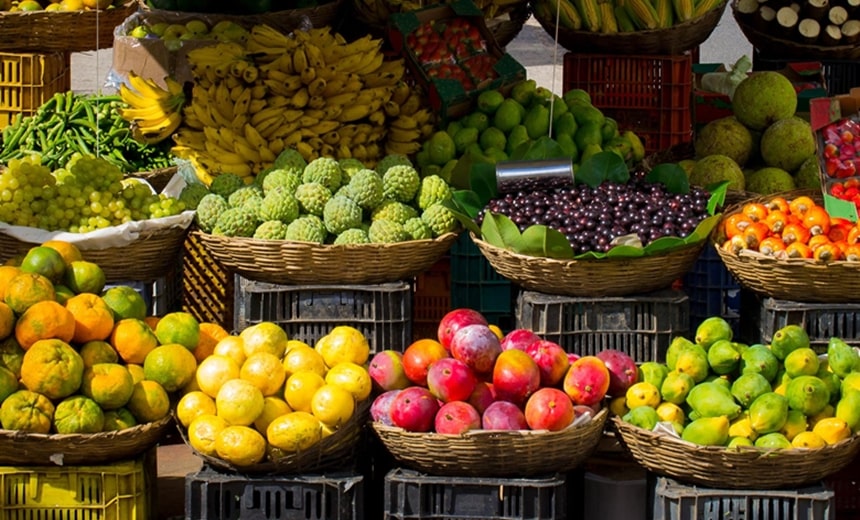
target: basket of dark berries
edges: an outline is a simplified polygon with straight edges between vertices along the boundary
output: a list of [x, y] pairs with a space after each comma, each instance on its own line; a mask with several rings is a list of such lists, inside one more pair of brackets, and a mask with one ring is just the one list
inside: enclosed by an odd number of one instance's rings
[[585, 162], [576, 172], [576, 182], [565, 186], [498, 194], [485, 203], [469, 226], [471, 238], [494, 269], [500, 274], [523, 288], [550, 294], [577, 296], [619, 296], [648, 292], [668, 287], [692, 268], [720, 216], [715, 214], [725, 197], [725, 185], [710, 191], [689, 185], [682, 169], [676, 164], [658, 165], [648, 171], [641, 170], [632, 172], [611, 152], [601, 152]]

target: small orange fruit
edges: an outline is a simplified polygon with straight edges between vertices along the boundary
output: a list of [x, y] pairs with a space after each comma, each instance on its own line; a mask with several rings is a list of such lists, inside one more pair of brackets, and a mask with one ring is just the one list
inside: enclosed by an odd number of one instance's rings
[[83, 260], [71, 261], [67, 268], [63, 280], [65, 284], [73, 292], [77, 294], [84, 293], [101, 294], [106, 284], [106, 275], [100, 266], [95, 263]]
[[170, 411], [170, 402], [168, 393], [158, 382], [149, 380], [143, 380], [135, 383], [131, 397], [126, 406], [129, 410], [140, 423], [152, 422], [157, 421], [167, 416]]
[[260, 432], [248, 426], [240, 425], [230, 425], [220, 431], [215, 439], [215, 450], [218, 457], [240, 467], [259, 463], [265, 457], [267, 445], [266, 440]]
[[310, 413], [301, 411], [294, 411], [273, 420], [269, 425], [266, 432], [266, 437], [270, 445], [287, 452], [295, 452], [309, 449], [322, 439], [322, 425], [316, 417]]
[[337, 428], [345, 423], [351, 418], [355, 408], [355, 400], [352, 394], [341, 387], [331, 384], [326, 384], [319, 388], [314, 394], [311, 400], [311, 410], [313, 415], [319, 419], [321, 423], [333, 428]]
[[115, 409], [125, 406], [132, 394], [134, 386], [133, 378], [125, 366], [115, 363], [98, 363], [84, 371], [81, 387], [81, 393], [95, 401], [102, 408], [106, 410]]
[[262, 322], [246, 328], [239, 334], [244, 343], [244, 350], [246, 357], [258, 351], [264, 351], [274, 355], [279, 358], [282, 358], [285, 352], [288, 339], [286, 332], [274, 322]]
[[65, 260], [61, 254], [55, 249], [43, 246], [36, 246], [29, 249], [23, 259], [20, 267], [22, 271], [41, 274], [47, 278], [53, 283], [59, 283], [63, 278], [66, 268]]
[[218, 355], [224, 355], [233, 359], [240, 368], [246, 358], [244, 350], [244, 342], [240, 336], [236, 335], [229, 335], [218, 342], [213, 350], [213, 354]]
[[85, 343], [79, 347], [79, 353], [83, 360], [86, 369], [98, 363], [117, 363], [119, 360], [119, 356], [115, 349], [110, 344], [105, 341], [98, 340], [94, 340]]
[[147, 355], [158, 346], [158, 341], [153, 331], [142, 320], [134, 318], [126, 318], [117, 321], [109, 337], [110, 343], [125, 363], [142, 365]]
[[199, 362], [213, 353], [215, 347], [220, 340], [228, 336], [229, 332], [220, 325], [212, 322], [203, 322], [199, 324], [199, 340], [197, 346], [193, 350], [195, 357]]
[[50, 399], [40, 393], [22, 389], [15, 392], [5, 399], [0, 406], [0, 419], [3, 429], [46, 434], [50, 432], [55, 408]]
[[282, 363], [285, 369], [285, 376], [287, 377], [299, 371], [308, 370], [316, 373], [321, 376], [325, 375], [327, 368], [321, 355], [314, 349], [306, 344], [296, 340], [289, 340], [287, 350], [283, 358]]
[[14, 330], [16, 318], [10, 306], [0, 300], [0, 339], [4, 339], [12, 334]]
[[276, 418], [291, 412], [293, 411], [286, 402], [280, 398], [272, 396], [268, 396], [264, 398], [264, 406], [263, 411], [254, 422], [254, 427], [261, 432], [266, 432], [269, 424]]
[[223, 418], [213, 414], [202, 414], [194, 419], [188, 426], [188, 431], [189, 443], [193, 449], [201, 454], [211, 456], [216, 456], [215, 443], [218, 433], [229, 425]]
[[104, 413], [101, 407], [93, 400], [83, 395], [73, 395], [56, 404], [53, 421], [53, 427], [58, 434], [74, 434], [97, 433], [102, 431], [104, 424]]
[[73, 315], [75, 323], [74, 336], [72, 340], [76, 343], [84, 343], [95, 340], [106, 340], [114, 329], [114, 318], [112, 310], [98, 295], [91, 293], [81, 293], [72, 297], [65, 303], [65, 307]]
[[285, 379], [285, 370], [279, 358], [274, 355], [267, 352], [260, 351], [255, 353], [248, 357], [241, 367], [240, 372], [240, 378], [250, 382], [259, 388], [264, 396], [276, 395], [283, 386]]
[[216, 408], [214, 399], [201, 391], [193, 391], [183, 395], [176, 406], [176, 416], [182, 426], [188, 428], [192, 421], [202, 414], [216, 414]]
[[168, 392], [177, 391], [187, 384], [195, 377], [197, 362], [192, 353], [183, 345], [176, 343], [171, 343], [156, 347], [146, 356], [143, 366], [146, 379], [158, 382]]
[[199, 341], [200, 334], [198, 321], [192, 314], [182, 311], [175, 311], [167, 314], [160, 319], [157, 324], [155, 330], [156, 337], [162, 345], [173, 343], [182, 345], [190, 351], [195, 349]]
[[293, 374], [286, 380], [284, 392], [284, 398], [291, 408], [295, 411], [300, 411], [311, 412], [311, 399], [316, 390], [326, 384], [325, 379], [317, 373], [309, 371], [300, 371]]
[[47, 339], [58, 339], [67, 343], [72, 341], [76, 328], [75, 317], [70, 311], [55, 301], [48, 300], [38, 302], [28, 308], [19, 318], [15, 326], [15, 337], [21, 347], [27, 350], [37, 341]]
[[318, 340], [314, 347], [322, 356], [327, 366], [332, 367], [341, 362], [352, 362], [361, 365], [367, 362], [369, 355], [369, 343], [360, 330], [350, 326], [341, 325], [334, 328], [327, 334]]
[[223, 418], [231, 425], [252, 425], [262, 412], [264, 407], [264, 397], [261, 391], [250, 382], [240, 379], [234, 379], [223, 383], [215, 399], [217, 411], [217, 415]]
[[7, 288], [12, 278], [23, 272], [19, 267], [7, 265], [2, 265], [0, 268], [0, 301], [5, 301]]
[[128, 409], [123, 407], [115, 410], [106, 410], [104, 413], [104, 424], [103, 431], [114, 431], [121, 430], [137, 426], [137, 421], [133, 415]]
[[31, 305], [41, 301], [55, 301], [56, 295], [53, 284], [48, 278], [36, 273], [22, 272], [10, 279], [6, 287], [4, 302], [10, 306], [14, 312], [20, 315], [26, 311]]
[[24, 355], [21, 368], [21, 381], [28, 390], [40, 393], [51, 399], [62, 399], [78, 391], [81, 384], [84, 370], [83, 361], [78, 353], [69, 344], [57, 339], [43, 339], [34, 343]]
[[44, 247], [49, 247], [59, 252], [67, 266], [72, 262], [75, 261], [83, 260], [82, 254], [79, 248], [72, 243], [59, 240], [49, 240], [39, 244]]
[[196, 378], [197, 384], [201, 391], [213, 398], [217, 396], [218, 392], [223, 384], [230, 380], [239, 378], [240, 374], [240, 366], [235, 363], [234, 359], [225, 355], [213, 354], [199, 363], [196, 373]]
[[372, 380], [364, 367], [355, 363], [349, 362], [342, 362], [330, 368], [326, 374], [325, 379], [326, 383], [341, 387], [352, 394], [356, 401], [362, 401], [368, 398], [372, 389]]
[[113, 311], [116, 320], [128, 318], [135, 318], [141, 320], [145, 319], [148, 314], [146, 302], [141, 294], [131, 286], [121, 285], [108, 288], [101, 296]]

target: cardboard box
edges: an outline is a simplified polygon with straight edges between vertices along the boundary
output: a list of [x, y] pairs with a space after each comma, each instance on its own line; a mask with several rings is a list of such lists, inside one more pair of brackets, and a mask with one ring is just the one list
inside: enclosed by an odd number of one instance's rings
[[[731, 101], [727, 95], [709, 91], [703, 89], [701, 80], [704, 74], [712, 72], [727, 72], [723, 64], [711, 63], [693, 64], [693, 119], [694, 125], [697, 129], [713, 120], [733, 115]], [[810, 100], [826, 96], [827, 92], [821, 62], [793, 62], [788, 64], [779, 72], [785, 76], [794, 84], [798, 97], [797, 113], [804, 114], [809, 112]]]
[[841, 217], [857, 222], [860, 206], [860, 87], [855, 87], [847, 94], [829, 98], [820, 98], [812, 100], [810, 112], [810, 123], [816, 138], [816, 152], [819, 162], [819, 171], [825, 207], [832, 216]]
[[[442, 115], [443, 124], [449, 119], [455, 119], [470, 112], [478, 95], [485, 90], [502, 88], [525, 78], [525, 67], [500, 47], [485, 23], [483, 12], [470, 0], [456, 0], [449, 4], [440, 4], [409, 12], [392, 14], [389, 20], [388, 38], [394, 50], [403, 56], [413, 75], [426, 89], [431, 107]], [[448, 52], [438, 64], [422, 64], [413, 47], [407, 44], [409, 36], [427, 23], [437, 22], [441, 25], [464, 18], [479, 31], [483, 45], [460, 54]], [[443, 78], [433, 76], [433, 68], [448, 63], [460, 67], [475, 59], [489, 59], [492, 63], [492, 77], [470, 78], [474, 82]]]

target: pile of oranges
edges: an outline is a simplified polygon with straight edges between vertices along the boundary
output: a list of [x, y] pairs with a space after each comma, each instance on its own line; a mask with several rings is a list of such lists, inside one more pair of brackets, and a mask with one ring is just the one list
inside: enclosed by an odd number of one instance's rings
[[782, 259], [811, 259], [819, 262], [848, 261], [860, 261], [860, 226], [848, 219], [831, 216], [824, 207], [818, 204], [810, 196], [800, 195], [789, 200], [780, 196], [775, 196], [763, 202], [749, 202], [743, 205], [740, 211], [726, 216], [721, 224], [725, 240], [722, 245], [723, 250], [736, 254], [744, 250], [753, 250], [766, 255]]

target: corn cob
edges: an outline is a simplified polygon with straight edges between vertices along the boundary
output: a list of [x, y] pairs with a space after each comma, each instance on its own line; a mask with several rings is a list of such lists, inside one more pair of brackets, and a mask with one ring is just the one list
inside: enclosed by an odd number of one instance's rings
[[[649, 0], [625, 0], [625, 6], [631, 19], [636, 26], [641, 29], [655, 29], [659, 27], [656, 10]], [[704, 1], [713, 1], [711, 0], [701, 0]]]
[[636, 28], [631, 19], [625, 8], [621, 5], [616, 4], [613, 10], [618, 27], [619, 32], [634, 32]]
[[672, 0], [676, 20], [680, 23], [693, 18], [694, 4], [693, 0]]
[[712, 9], [713, 9], [723, 4], [723, 0], [698, 0], [695, 5], [693, 12], [693, 18], [697, 18], [702, 16]]
[[602, 0], [598, 5], [600, 10], [601, 28], [601, 32], [607, 34], [611, 34], [619, 32], [618, 24], [614, 12], [614, 7], [610, 0]]
[[600, 13], [596, 0], [573, 0], [576, 7], [582, 19], [583, 27], [587, 30], [594, 32], [600, 31], [601, 24]]
[[[558, 0], [559, 18], [561, 25], [573, 30], [580, 30], [583, 25], [583, 20], [576, 8], [570, 2], [570, 0]], [[552, 3], [554, 0], [548, 0]]]
[[653, 0], [658, 22], [660, 28], [670, 28], [673, 24], [673, 13], [672, 0]]

